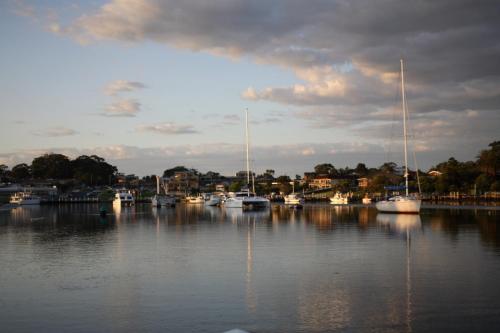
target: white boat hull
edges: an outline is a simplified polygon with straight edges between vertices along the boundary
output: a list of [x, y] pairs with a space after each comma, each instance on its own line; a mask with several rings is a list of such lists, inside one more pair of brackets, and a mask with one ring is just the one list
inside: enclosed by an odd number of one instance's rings
[[205, 201], [203, 197], [200, 197], [196, 198], [189, 198], [187, 201], [188, 204], [204, 204], [205, 202]]
[[175, 206], [175, 198], [171, 197], [161, 196], [154, 196], [152, 199], [152, 206], [157, 207], [163, 207], [161, 206], [167, 207], [171, 207]]
[[236, 198], [228, 198], [225, 203], [225, 207], [228, 208], [232, 208], [253, 209], [266, 208], [270, 206], [270, 204], [269, 200], [264, 198], [258, 197], [238, 197]]
[[219, 198], [212, 198], [204, 203], [206, 204], [204, 205], [211, 206], [217, 206], [221, 204], [221, 199]]
[[421, 205], [421, 200], [415, 199], [403, 199], [396, 201], [386, 200], [377, 202], [376, 205], [377, 210], [381, 212], [396, 213], [419, 213]]
[[290, 194], [284, 197], [284, 203], [288, 205], [300, 205], [304, 204], [305, 200], [301, 197], [294, 194]]

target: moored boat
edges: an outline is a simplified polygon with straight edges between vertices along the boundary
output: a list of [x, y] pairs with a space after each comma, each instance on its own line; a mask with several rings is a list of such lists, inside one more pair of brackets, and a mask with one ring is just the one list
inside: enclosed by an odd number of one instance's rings
[[403, 123], [404, 153], [404, 167], [405, 189], [405, 196], [396, 196], [376, 203], [376, 207], [380, 212], [397, 213], [420, 213], [421, 200], [414, 196], [409, 196], [408, 177], [408, 152], [407, 141], [408, 137], [407, 132], [407, 117], [408, 119], [405, 95], [404, 68], [403, 59], [400, 60], [401, 72], [401, 89], [402, 101]]
[[122, 190], [118, 190], [115, 194], [115, 197], [113, 201], [113, 205], [116, 206], [131, 206], [135, 205], [135, 199], [131, 191], [124, 189], [120, 189]]
[[330, 203], [333, 204], [348, 204], [349, 201], [348, 196], [343, 194], [339, 192], [336, 192], [334, 196], [330, 198]]
[[41, 201], [41, 199], [39, 196], [35, 195], [30, 192], [25, 191], [23, 192], [18, 192], [12, 195], [9, 202], [12, 204], [21, 205], [39, 205]]
[[300, 205], [304, 204], [305, 201], [304, 198], [294, 193], [292, 193], [285, 196], [284, 199], [285, 204], [290, 205]]

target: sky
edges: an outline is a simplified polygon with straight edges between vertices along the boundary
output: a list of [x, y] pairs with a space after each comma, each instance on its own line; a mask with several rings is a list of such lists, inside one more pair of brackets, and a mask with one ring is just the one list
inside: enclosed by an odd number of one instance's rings
[[0, 164], [30, 163], [34, 157], [50, 152], [61, 153], [73, 158], [83, 154], [98, 154], [127, 174], [150, 175], [178, 165], [230, 175], [245, 169], [245, 109], [249, 109], [252, 170], [259, 172], [269, 169], [291, 176], [312, 170], [318, 163], [331, 163], [337, 167], [355, 167], [358, 161], [374, 168], [390, 160], [402, 165], [402, 118], [400, 84], [400, 58], [404, 59], [406, 92], [409, 114], [410, 149], [415, 152], [419, 168], [428, 169], [452, 156], [460, 160], [472, 160], [493, 141], [500, 140], [500, 6], [498, 1], [479, 1], [315, 0], [303, 1], [189, 0], [35, 1], [7, 0], [0, 3], [0, 160]]

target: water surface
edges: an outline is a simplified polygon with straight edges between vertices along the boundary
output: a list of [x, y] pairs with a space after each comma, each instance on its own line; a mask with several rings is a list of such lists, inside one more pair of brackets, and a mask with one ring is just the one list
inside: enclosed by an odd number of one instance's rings
[[373, 208], [348, 206], [306, 205], [303, 210], [294, 210], [278, 205], [267, 211], [242, 213], [238, 210], [180, 205], [174, 209], [153, 209], [148, 204], [114, 211], [106, 218], [98, 217], [99, 205], [67, 205], [23, 208], [0, 211], [0, 324], [4, 332], [222, 332], [238, 327], [251, 332], [410, 332], [430, 331], [500, 332], [500, 231], [497, 227], [500, 211], [486, 210], [424, 209], [420, 215], [379, 215]]

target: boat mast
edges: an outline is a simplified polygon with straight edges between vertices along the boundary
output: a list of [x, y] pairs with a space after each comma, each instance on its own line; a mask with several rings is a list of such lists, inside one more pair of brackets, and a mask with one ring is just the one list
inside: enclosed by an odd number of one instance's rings
[[245, 134], [246, 132], [246, 161], [247, 175], [247, 179], [248, 197], [250, 194], [250, 188], [249, 190], [250, 182], [250, 172], [249, 153], [249, 137], [248, 118], [248, 108], [246, 108], [245, 111], [246, 129]]
[[404, 160], [405, 168], [404, 172], [405, 182], [405, 186], [406, 196], [410, 195], [409, 194], [408, 187], [408, 168], [407, 145], [407, 130], [406, 121], [407, 117], [406, 110], [405, 91], [404, 78], [404, 70], [403, 59], [400, 59], [401, 69], [401, 78], [402, 100], [403, 117], [404, 143], [404, 156], [405, 154]]
[[157, 186], [156, 194], [159, 195], [160, 193], [160, 177], [158, 176], [156, 176]]

